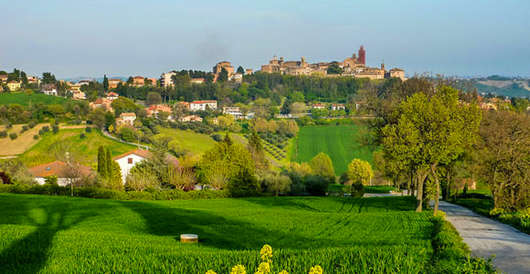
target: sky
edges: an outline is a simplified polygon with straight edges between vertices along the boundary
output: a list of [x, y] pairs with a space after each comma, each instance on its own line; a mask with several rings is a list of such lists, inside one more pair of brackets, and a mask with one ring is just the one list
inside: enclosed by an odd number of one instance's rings
[[0, 21], [3, 26], [0, 35], [0, 70], [22, 69], [32, 76], [50, 71], [60, 78], [140, 75], [157, 78], [163, 72], [182, 69], [211, 70], [217, 61], [228, 60], [235, 66], [258, 69], [275, 55], [284, 56], [286, 60], [299, 60], [303, 55], [308, 62], [339, 61], [356, 53], [360, 45], [365, 45], [368, 66], [378, 66], [384, 61], [386, 68], [399, 67], [404, 69], [409, 76], [419, 73], [442, 74], [448, 76], [484, 76], [496, 74], [508, 76], [530, 76], [530, 0], [400, 0], [344, 0], [311, 1], [268, 0], [248, 1], [91, 0], [82, 1], [72, 0], [22, 1], [0, 0]]

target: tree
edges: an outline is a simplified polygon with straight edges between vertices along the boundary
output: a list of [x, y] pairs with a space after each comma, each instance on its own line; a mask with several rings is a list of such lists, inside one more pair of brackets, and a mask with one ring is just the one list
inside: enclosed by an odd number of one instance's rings
[[228, 81], [228, 73], [224, 67], [223, 67], [220, 72], [217, 79], [218, 82], [224, 82]]
[[105, 73], [103, 80], [103, 87], [104, 91], [108, 91], [109, 87], [109, 84], [108, 79]]
[[251, 155], [255, 165], [256, 169], [261, 171], [265, 170], [269, 167], [269, 163], [265, 156], [265, 155], [262, 143], [261, 144], [261, 139], [255, 130], [252, 130], [249, 140], [248, 145], [248, 149]]
[[160, 93], [156, 92], [149, 92], [147, 95], [146, 100], [146, 104], [149, 105], [154, 105], [161, 104], [162, 100]]
[[279, 174], [280, 173], [274, 172], [268, 172], [264, 177], [263, 181], [267, 188], [267, 190], [275, 194], [275, 196], [279, 196], [279, 194], [288, 192], [290, 189], [291, 184], [291, 180], [288, 176]]
[[136, 112], [139, 108], [139, 106], [134, 103], [134, 101], [128, 98], [121, 96], [116, 99], [112, 101], [111, 105], [114, 110], [116, 116], [118, 116], [122, 113], [129, 112]]
[[92, 124], [96, 125], [98, 128], [102, 129], [105, 127], [106, 123], [106, 111], [100, 108], [95, 108], [88, 116], [88, 120], [92, 122]]
[[173, 108], [173, 117], [176, 121], [180, 121], [181, 118], [185, 116], [188, 111], [188, 109], [185, 104], [176, 103]]
[[339, 65], [338, 62], [332, 62], [330, 66], [328, 67], [327, 72], [329, 74], [340, 74], [344, 71], [343, 70]]
[[348, 179], [352, 181], [354, 183], [361, 183], [362, 185], [366, 185], [370, 183], [373, 176], [373, 173], [372, 168], [369, 162], [359, 159], [353, 159], [348, 166], [347, 175]]
[[113, 171], [113, 165], [112, 165], [114, 161], [112, 159], [110, 149], [107, 147], [105, 150], [105, 162], [107, 173], [107, 177], [110, 178], [114, 175], [112, 173]]
[[126, 188], [132, 190], [139, 191], [143, 191], [149, 189], [154, 189], [160, 186], [159, 185], [158, 178], [151, 168], [143, 161], [135, 165], [130, 171], [126, 179]]
[[458, 100], [458, 90], [442, 85], [431, 97], [424, 93], [416, 93], [402, 102], [394, 115], [397, 119], [391, 119], [389, 124], [384, 127], [382, 131], [383, 141], [383, 149], [386, 159], [397, 162], [401, 166], [406, 166], [415, 173], [415, 181], [417, 193], [417, 211], [422, 212], [424, 191], [424, 185], [429, 174], [435, 190], [435, 209], [437, 213], [440, 189], [439, 180], [435, 169], [441, 164], [446, 164], [457, 159], [460, 155], [476, 141], [478, 128], [480, 121], [480, 112], [477, 106], [473, 104], [460, 104]]
[[479, 167], [482, 177], [489, 185], [493, 194], [494, 208], [510, 211], [527, 208], [530, 202], [530, 119], [528, 115], [524, 114], [520, 114], [508, 111], [497, 111], [493, 112], [487, 112], [481, 125], [480, 132], [481, 141], [478, 146], [479, 152]]
[[244, 74], [245, 74], [245, 71], [243, 67], [241, 66], [240, 65], [237, 69], [237, 73]]
[[42, 76], [42, 78], [41, 82], [43, 85], [46, 84], [55, 84], [57, 82], [55, 76], [49, 72], [44, 72]]
[[99, 146], [98, 150], [98, 154], [97, 159], [98, 159], [97, 166], [97, 171], [101, 177], [106, 178], [108, 177], [108, 171], [106, 161], [106, 151], [104, 147], [103, 146]]
[[328, 155], [322, 152], [321, 152], [315, 156], [309, 163], [314, 175], [320, 176], [334, 182], [335, 180], [335, 173], [332, 161]]

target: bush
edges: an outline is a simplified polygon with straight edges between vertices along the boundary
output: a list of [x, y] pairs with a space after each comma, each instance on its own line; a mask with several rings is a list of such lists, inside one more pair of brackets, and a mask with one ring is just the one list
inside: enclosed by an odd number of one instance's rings
[[82, 139], [86, 138], [86, 135], [83, 133], [80, 134], [80, 139]]
[[6, 130], [2, 130], [4, 131], [0, 131], [0, 138], [6, 138], [8, 135]]
[[28, 130], [29, 129], [27, 125], [23, 125], [22, 128], [21, 133], [22, 133]]
[[55, 123], [52, 127], [52, 130], [54, 134], [57, 134], [59, 131], [59, 126], [56, 124]]
[[325, 195], [329, 185], [332, 183], [328, 178], [316, 175], [311, 175], [313, 176], [308, 176], [305, 181], [305, 185], [306, 191], [310, 193], [312, 195], [319, 196], [323, 196]]
[[33, 138], [35, 140], [39, 139], [39, 135], [34, 135]]
[[37, 123], [34, 121], [30, 121], [28, 124], [29, 128], [34, 128], [35, 127]]
[[17, 138], [19, 136], [15, 133], [10, 133], [9, 136], [10, 139], [13, 140]]
[[211, 135], [212, 139], [218, 142], [220, 142], [223, 138], [223, 136], [219, 134], [215, 134]]
[[86, 133], [91, 133], [92, 132], [92, 128], [90, 127], [86, 127], [85, 130]]

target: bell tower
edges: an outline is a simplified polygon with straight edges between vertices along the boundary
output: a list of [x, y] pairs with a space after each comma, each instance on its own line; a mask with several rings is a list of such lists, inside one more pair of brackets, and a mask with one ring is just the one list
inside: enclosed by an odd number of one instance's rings
[[366, 52], [363, 46], [361, 45], [359, 50], [358, 53], [358, 62], [361, 64], [366, 65]]

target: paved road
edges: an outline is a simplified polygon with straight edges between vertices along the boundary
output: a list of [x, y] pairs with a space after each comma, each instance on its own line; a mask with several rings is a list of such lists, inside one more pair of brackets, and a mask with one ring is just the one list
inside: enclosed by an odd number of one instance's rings
[[508, 273], [530, 273], [530, 236], [510, 226], [479, 215], [464, 207], [440, 201], [440, 209], [446, 213], [447, 220], [451, 222], [456, 228], [466, 244], [471, 248], [473, 256], [487, 258], [495, 254], [494, 264], [501, 272]]

